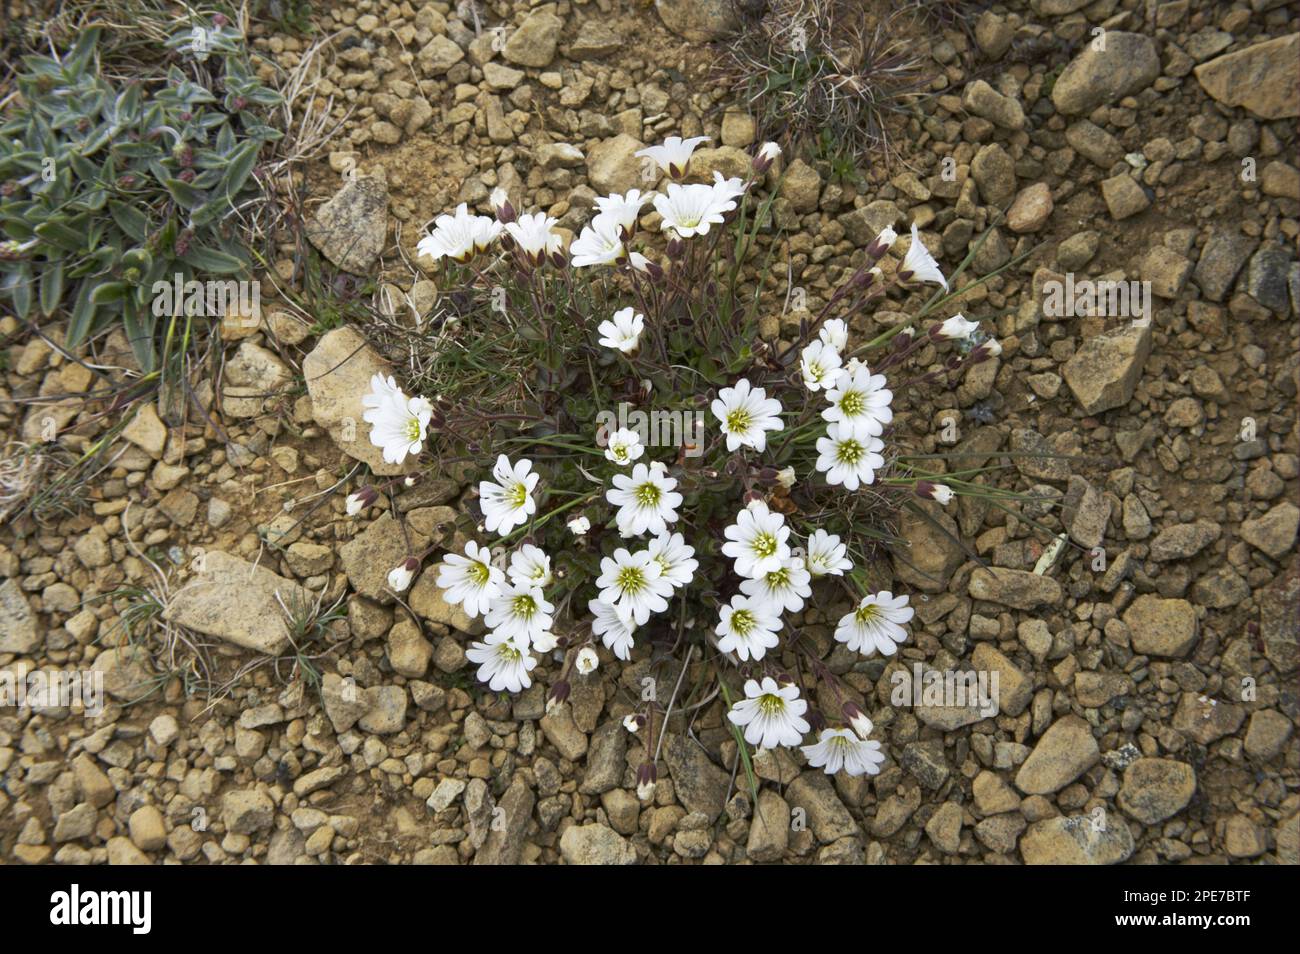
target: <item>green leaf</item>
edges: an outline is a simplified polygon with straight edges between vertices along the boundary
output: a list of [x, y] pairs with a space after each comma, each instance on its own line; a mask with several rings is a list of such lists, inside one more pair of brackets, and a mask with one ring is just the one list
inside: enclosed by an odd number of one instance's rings
[[226, 169], [223, 185], [226, 195], [233, 198], [238, 195], [252, 171], [260, 150], [260, 144], [255, 141], [247, 141], [232, 155]]
[[109, 212], [117, 226], [128, 236], [136, 242], [145, 242], [148, 236], [148, 220], [144, 214], [134, 207], [118, 202], [109, 203]]
[[96, 306], [114, 303], [123, 300], [129, 287], [122, 281], [113, 281], [96, 283], [88, 279], [88, 283], [94, 286], [91, 292], [91, 302]]
[[51, 219], [37, 226], [34, 230], [37, 236], [42, 240], [67, 251], [75, 253], [83, 251], [86, 245], [86, 235], [56, 219]]
[[92, 281], [88, 280], [81, 283], [68, 325], [66, 345], [70, 348], [74, 348], [81, 344], [87, 335], [93, 322], [96, 306], [91, 300]]
[[163, 178], [162, 183], [176, 203], [187, 210], [193, 209], [203, 202], [202, 194], [183, 181], [173, 178]]
[[58, 307], [62, 297], [64, 286], [64, 264], [62, 259], [48, 263], [41, 276], [39, 292], [40, 311], [48, 316], [52, 316]]
[[215, 274], [231, 274], [245, 271], [246, 263], [233, 255], [208, 247], [193, 245], [184, 255], [180, 256], [181, 260], [192, 266], [199, 272], [207, 272]]

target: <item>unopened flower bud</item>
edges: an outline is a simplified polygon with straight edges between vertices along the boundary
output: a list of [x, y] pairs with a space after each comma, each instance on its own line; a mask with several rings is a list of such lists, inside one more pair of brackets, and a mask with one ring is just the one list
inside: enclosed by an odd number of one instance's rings
[[548, 694], [546, 702], [546, 711], [549, 713], [562, 704], [568, 699], [571, 688], [569, 683], [565, 680], [558, 680], [551, 688]]
[[842, 712], [845, 718], [860, 738], [864, 740], [868, 739], [873, 727], [872, 722], [858, 705], [850, 701], [843, 703]]
[[918, 480], [914, 487], [916, 493], [919, 497], [936, 501], [943, 505], [947, 505], [953, 497], [953, 492], [948, 485], [925, 480]]
[[890, 250], [897, 239], [897, 234], [892, 228], [886, 227], [867, 245], [866, 254], [871, 261], [878, 261]]
[[777, 143], [769, 141], [764, 143], [759, 149], [754, 157], [752, 165], [755, 174], [760, 176], [766, 173], [783, 152]]
[[374, 505], [378, 498], [378, 492], [372, 487], [367, 485], [348, 495], [346, 499], [346, 512], [348, 516], [354, 516]]
[[414, 557], [408, 557], [403, 563], [392, 569], [388, 575], [387, 580], [390, 587], [394, 592], [400, 593], [408, 589], [420, 565], [419, 560]]
[[490, 203], [499, 222], [503, 224], [508, 224], [516, 220], [516, 211], [510, 202], [507, 193], [504, 188], [498, 187], [491, 192]]
[[657, 770], [653, 764], [647, 762], [640, 765], [637, 771], [637, 796], [642, 801], [649, 801], [653, 796], [657, 779]]

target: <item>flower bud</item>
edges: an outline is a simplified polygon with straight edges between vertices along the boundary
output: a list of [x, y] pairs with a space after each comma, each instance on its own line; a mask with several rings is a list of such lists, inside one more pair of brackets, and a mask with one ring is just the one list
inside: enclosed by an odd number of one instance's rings
[[918, 480], [914, 486], [917, 496], [926, 499], [934, 500], [943, 505], [947, 505], [953, 497], [953, 491], [948, 485], [925, 480]]
[[842, 705], [842, 712], [845, 718], [860, 738], [864, 740], [868, 739], [873, 727], [872, 723], [862, 709], [850, 700]]
[[546, 711], [549, 713], [562, 704], [569, 698], [571, 688], [569, 683], [565, 680], [558, 680], [551, 688], [548, 694], [546, 702]]
[[637, 796], [642, 801], [649, 801], [653, 796], [657, 779], [657, 771], [654, 764], [647, 762], [640, 765], [637, 771]]
[[[503, 224], [508, 224], [516, 220], [516, 211], [510, 202], [505, 189], [498, 187], [491, 192], [490, 203], [499, 222]], [[507, 235], [500, 236], [504, 239]]]
[[776, 143], [770, 141], [764, 143], [759, 149], [753, 159], [752, 166], [754, 173], [758, 176], [764, 175], [782, 153], [780, 146]]
[[346, 499], [346, 512], [348, 516], [354, 516], [374, 505], [378, 498], [378, 492], [372, 487], [367, 485], [348, 495]]

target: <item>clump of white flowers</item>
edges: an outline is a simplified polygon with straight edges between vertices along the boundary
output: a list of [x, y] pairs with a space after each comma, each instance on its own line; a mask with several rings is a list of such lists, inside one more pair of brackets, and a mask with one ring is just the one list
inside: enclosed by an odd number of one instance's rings
[[[596, 678], [603, 653], [627, 661], [657, 633], [712, 645], [714, 665], [728, 659], [747, 678], [726, 717], [749, 745], [799, 747], [809, 764], [832, 773], [876, 774], [884, 759], [869, 719], [853, 701], [841, 701], [838, 727], [813, 710], [781, 662], [809, 649], [797, 643], [797, 617], [812, 603], [824, 617], [847, 588], [854, 596], [834, 629], [835, 640], [865, 657], [895, 654], [914, 612], [906, 595], [868, 591], [862, 567], [872, 552], [852, 523], [829, 519], [836, 508], [799, 502], [904, 490], [942, 505], [951, 501], [954, 487], [934, 477], [899, 474], [891, 442], [894, 392], [888, 373], [929, 342], [958, 350], [946, 370], [994, 358], [1001, 349], [961, 314], [952, 315], [921, 336], [901, 327], [853, 349], [849, 318], [885, 286], [884, 260], [899, 236], [886, 228], [864, 250], [864, 264], [780, 357], [759, 346], [718, 370], [685, 369], [700, 381], [691, 410], [696, 421], [669, 446], [624, 420], [577, 435], [525, 430], [549, 418], [484, 414], [470, 436], [447, 430], [492, 465], [472, 494], [483, 517], [472, 534], [458, 537], [431, 573], [443, 600], [487, 629], [466, 651], [480, 681], [494, 691], [522, 692], [543, 660], [553, 654], [562, 667], [547, 696], [548, 710], [568, 700], [571, 678]], [[482, 273], [498, 261], [527, 285], [529, 300], [540, 308], [550, 287], [572, 288], [596, 269], [603, 289], [631, 288], [632, 304], [564, 318], [579, 323], [586, 339], [573, 364], [603, 372], [638, 401], [651, 401], [677, 359], [668, 313], [678, 322], [691, 295], [720, 294], [709, 270], [720, 236], [781, 155], [774, 143], [759, 147], [746, 180], [714, 172], [709, 182], [691, 182], [692, 157], [706, 137], [674, 138], [636, 153], [669, 179], [662, 191], [632, 190], [594, 199], [595, 214], [566, 248], [557, 220], [543, 213], [518, 213], [500, 188], [490, 198], [496, 217], [472, 215], [464, 204], [437, 219], [417, 252]], [[364, 401], [371, 439], [391, 464], [418, 455], [443, 423], [448, 401], [406, 396], [390, 376], [375, 375]], [[895, 270], [894, 282], [949, 284], [913, 224], [909, 249]], [[630, 732], [645, 729], [650, 750], [667, 717], [660, 699], [623, 719]], [[394, 592], [411, 588], [426, 554], [412, 554], [388, 574]], [[347, 497], [346, 512], [355, 516], [379, 504], [381, 491], [367, 485]], [[637, 770], [638, 793], [650, 798], [658, 775], [652, 756]], [[492, 444], [494, 420], [519, 421], [506, 446]], [[811, 670], [842, 700], [840, 683], [814, 657]], [[658, 226], [647, 238], [663, 247], [636, 246], [643, 214]], [[891, 349], [869, 367], [863, 354], [893, 338]]]

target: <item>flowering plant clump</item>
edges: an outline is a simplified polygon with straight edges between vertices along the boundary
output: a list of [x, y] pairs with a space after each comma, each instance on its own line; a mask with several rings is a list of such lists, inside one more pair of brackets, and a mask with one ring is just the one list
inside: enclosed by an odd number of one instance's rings
[[[662, 190], [599, 197], [590, 220], [570, 241], [545, 214], [520, 214], [501, 190], [491, 197], [496, 217], [471, 214], [465, 206], [439, 217], [418, 250], [443, 266], [446, 309], [431, 328], [437, 355], [411, 375], [424, 396], [409, 397], [391, 378], [376, 376], [365, 400], [371, 440], [393, 464], [431, 451], [438, 466], [479, 466], [481, 479], [467, 497], [478, 518], [430, 570], [444, 600], [487, 628], [466, 653], [492, 691], [520, 692], [547, 673], [549, 707], [565, 703], [574, 677], [596, 670], [603, 652], [624, 661], [684, 648], [720, 680], [735, 733], [753, 747], [800, 746], [812, 765], [856, 775], [878, 772], [883, 757], [868, 720], [802, 633], [804, 613], [836, 621], [834, 639], [862, 657], [893, 655], [908, 636], [909, 596], [869, 585], [874, 563], [887, 555], [895, 514], [917, 496], [946, 504], [965, 481], [925, 470], [893, 445], [893, 400], [900, 387], [944, 382], [1001, 350], [960, 314], [921, 330], [897, 325], [864, 342], [853, 339], [871, 304], [895, 289], [949, 283], [912, 226], [910, 247], [896, 264], [890, 256], [899, 236], [886, 228], [861, 252], [861, 263], [801, 327], [794, 346], [775, 350], [756, 335], [762, 288], [745, 283], [745, 267], [769, 222], [773, 196], [757, 196], [781, 152], [771, 143], [758, 149], [745, 179], [714, 171], [707, 182], [688, 182], [693, 152], [705, 139], [674, 139], [642, 151], [667, 180]], [[673, 702], [653, 693], [627, 721], [629, 730], [664, 725]], [[427, 554], [411, 554], [389, 577], [394, 591], [409, 587]], [[951, 353], [926, 371], [905, 375], [910, 358], [929, 346]], [[816, 712], [803, 694], [822, 682], [839, 711]], [[366, 485], [348, 498], [349, 514], [376, 503], [379, 491]], [[653, 788], [656, 767], [650, 755], [638, 774], [643, 797]], [[737, 667], [742, 678], [742, 684], [722, 678]]]

